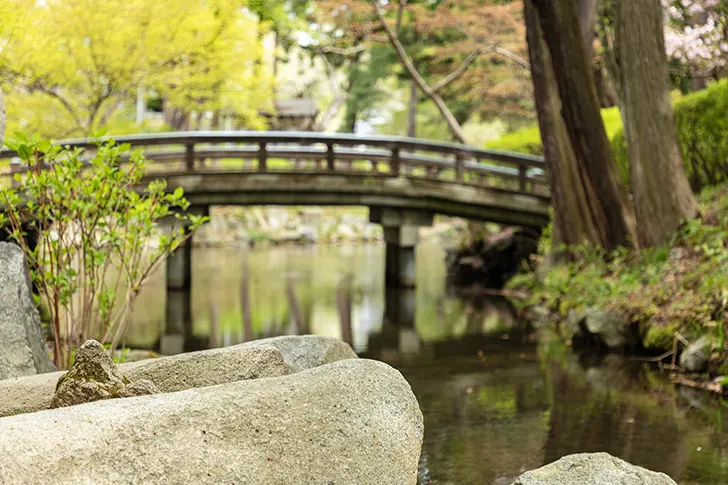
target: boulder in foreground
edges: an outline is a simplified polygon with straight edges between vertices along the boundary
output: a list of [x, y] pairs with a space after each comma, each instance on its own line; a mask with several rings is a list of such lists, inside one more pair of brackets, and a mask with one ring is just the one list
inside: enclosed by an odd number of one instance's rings
[[[230, 347], [181, 354], [119, 365], [119, 370], [132, 380], [146, 379], [152, 381], [163, 393], [198, 387], [206, 387], [241, 380], [281, 376], [344, 359], [358, 358], [349, 345], [335, 338], [314, 336], [286, 336], [254, 341]], [[58, 380], [63, 376], [63, 371], [47, 374], [4, 380], [0, 380], [0, 417], [49, 409]]]
[[243, 381], [207, 388], [132, 398], [103, 401], [0, 419], [0, 483], [31, 484], [52, 482], [56, 484], [127, 483], [161, 484], [180, 483], [211, 484], [229, 483], [262, 485], [301, 484], [415, 485], [423, 434], [423, 417], [409, 385], [399, 372], [383, 363], [361, 359], [349, 359], [284, 377]]
[[566, 456], [555, 462], [524, 474], [515, 481], [512, 485], [677, 485], [672, 479], [663, 473], [653, 472], [634, 465], [605, 453], [594, 453], [592, 454], [578, 454]]

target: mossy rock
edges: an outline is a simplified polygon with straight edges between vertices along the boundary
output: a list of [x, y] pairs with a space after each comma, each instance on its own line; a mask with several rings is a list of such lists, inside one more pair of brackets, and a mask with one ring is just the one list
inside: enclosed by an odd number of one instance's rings
[[126, 376], [119, 371], [117, 366], [107, 354], [103, 346], [95, 340], [90, 340], [83, 344], [77, 351], [75, 361], [69, 372], [60, 377], [56, 387], [56, 391], [51, 404], [51, 408], [65, 407], [100, 400], [154, 394], [161, 392], [152, 382], [144, 380], [133, 382]]
[[667, 351], [673, 347], [675, 337], [674, 332], [680, 330], [680, 323], [676, 322], [669, 325], [651, 324], [647, 330], [643, 339], [643, 345], [646, 350], [653, 351]]

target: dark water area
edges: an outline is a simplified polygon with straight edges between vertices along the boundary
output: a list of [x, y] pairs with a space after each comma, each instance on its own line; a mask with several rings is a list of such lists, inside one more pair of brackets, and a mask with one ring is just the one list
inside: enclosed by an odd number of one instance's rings
[[425, 417], [425, 439], [420, 467], [420, 484], [464, 485], [469, 484], [508, 485], [520, 474], [571, 453], [604, 451], [650, 469], [665, 472], [682, 485], [728, 485], [728, 404], [704, 393], [674, 386], [655, 366], [614, 356], [579, 358], [553, 338], [529, 336], [506, 301], [483, 296], [458, 295], [445, 287], [444, 250], [432, 244], [418, 248], [417, 290], [386, 292], [384, 288], [384, 246], [349, 246], [291, 247], [249, 251], [241, 249], [194, 249], [191, 317], [185, 322], [165, 322], [165, 294], [163, 278], [159, 274], [140, 297], [126, 345], [176, 352], [231, 345], [253, 338], [305, 333], [337, 337], [349, 342], [361, 356], [385, 361], [402, 372], [411, 384]]

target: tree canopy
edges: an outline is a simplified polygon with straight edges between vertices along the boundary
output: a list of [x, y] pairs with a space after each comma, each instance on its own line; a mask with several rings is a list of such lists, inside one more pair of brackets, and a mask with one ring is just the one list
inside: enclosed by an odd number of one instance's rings
[[190, 111], [226, 109], [241, 117], [255, 128], [264, 126], [257, 110], [270, 104], [273, 81], [269, 74], [254, 68], [262, 53], [257, 34], [259, 23], [256, 17], [241, 8], [238, 0], [186, 1], [160, 0], [109, 0], [101, 6], [93, 0], [51, 0], [44, 2], [29, 0], [11, 0], [12, 5], [3, 12], [1, 78], [7, 91], [9, 119], [13, 127], [57, 137], [85, 135], [108, 122], [111, 117], [135, 98], [139, 89], [154, 90], [172, 107]]

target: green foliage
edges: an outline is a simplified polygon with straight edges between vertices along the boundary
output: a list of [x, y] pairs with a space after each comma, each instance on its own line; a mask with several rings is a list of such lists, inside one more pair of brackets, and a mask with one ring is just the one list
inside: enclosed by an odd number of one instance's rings
[[[705, 187], [728, 181], [728, 107], [728, 80], [723, 80], [714, 84], [707, 89], [693, 93], [677, 100], [674, 104], [674, 109], [678, 138], [688, 178], [694, 191], [699, 192]], [[620, 131], [611, 141], [619, 167], [625, 181], [629, 182], [629, 161], [624, 134]]]
[[[571, 257], [565, 262], [554, 265], [539, 275], [528, 273], [517, 276], [509, 282], [508, 287], [531, 292], [531, 299], [526, 303], [543, 305], [565, 318], [570, 310], [596, 308], [621, 312], [627, 315], [631, 321], [647, 324], [643, 345], [651, 349], [671, 349], [673, 332], [677, 330], [692, 336], [709, 333], [719, 342], [725, 343], [728, 327], [723, 316], [728, 304], [728, 187], [722, 186], [704, 192], [702, 200], [706, 217], [702, 220], [690, 220], [673, 237], [669, 245], [642, 249], [636, 252], [621, 248], [608, 254], [584, 246], [564, 248]], [[542, 250], [550, 247], [550, 242], [543, 241]], [[542, 251], [538, 257], [545, 257]]]
[[[522, 129], [505, 134], [498, 139], [487, 143], [486, 148], [510, 151], [535, 155], [543, 155], [543, 149], [542, 142], [538, 125], [534, 125]], [[608, 136], [611, 138], [622, 129], [622, 123], [619, 111], [617, 107], [602, 109], [602, 116]]]
[[[79, 149], [64, 149], [38, 137], [19, 134], [17, 139], [5, 144], [18, 153], [27, 171], [16, 175], [14, 187], [0, 188], [0, 201], [7, 210], [0, 215], [0, 226], [6, 227], [23, 250], [30, 266], [32, 277], [48, 307], [55, 344], [55, 361], [58, 366], [70, 366], [74, 349], [91, 337], [116, 347], [124, 332], [140, 289], [169, 254], [207, 219], [183, 213], [189, 206], [180, 188], [167, 194], [165, 183], [157, 180], [142, 188], [148, 161], [139, 153], [129, 153], [129, 145], [118, 145], [111, 139], [98, 141], [92, 154]], [[176, 218], [177, 222], [169, 234], [160, 234], [157, 223], [165, 218]], [[37, 244], [32, 244], [30, 233], [37, 235]]]
[[262, 61], [262, 48], [259, 36], [260, 23], [241, 8], [246, 3], [235, 0], [193, 1], [169, 0], [106, 0], [101, 7], [96, 0], [66, 0], [60, 1], [6, 0], [12, 7], [0, 10], [0, 45], [4, 46], [0, 60], [0, 82], [5, 90], [10, 130], [37, 131], [48, 137], [84, 136], [101, 126], [108, 126], [110, 118], [126, 106], [133, 105], [139, 90], [153, 90], [165, 99], [165, 107], [186, 112], [225, 109], [256, 128], [266, 125], [257, 112], [262, 108], [270, 108], [273, 79], [265, 70], [252, 68]]

